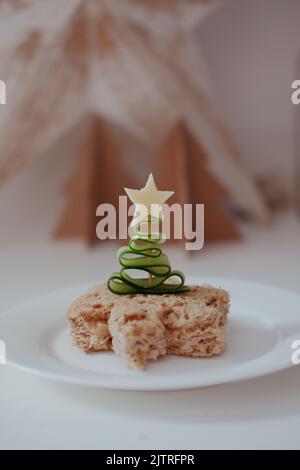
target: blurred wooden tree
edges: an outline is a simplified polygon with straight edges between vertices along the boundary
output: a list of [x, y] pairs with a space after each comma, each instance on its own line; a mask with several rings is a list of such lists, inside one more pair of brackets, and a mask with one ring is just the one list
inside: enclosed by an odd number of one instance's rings
[[[8, 8], [2, 16], [0, 3], [0, 77], [8, 80], [8, 101], [0, 115], [0, 182], [8, 179], [19, 168], [31, 160], [41, 156], [79, 121], [91, 112], [95, 112], [121, 126], [142, 141], [146, 154], [155, 152], [167, 130], [182, 116], [189, 127], [205, 148], [211, 169], [228, 191], [236, 207], [256, 220], [267, 220], [268, 212], [251, 176], [242, 163], [232, 138], [219, 115], [194, 29], [218, 3], [212, 0], [97, 0], [46, 0], [42, 2], [25, 0], [17, 4], [17, 13]], [[146, 167], [143, 151], [140, 157], [140, 167]]]
[[240, 233], [232, 216], [226, 206], [229, 197], [228, 193], [223, 186], [216, 178], [208, 167], [208, 160], [206, 152], [203, 147], [183, 122], [177, 122], [168, 133], [155, 157], [154, 162], [155, 173], [157, 181], [159, 187], [170, 187], [176, 192], [172, 201], [182, 204], [205, 204], [204, 213], [205, 242], [229, 240], [235, 240], [241, 238]]
[[[126, 169], [122, 147], [122, 140], [118, 137], [122, 136], [122, 130], [113, 128], [111, 124], [92, 114], [84, 120], [83, 127], [83, 133], [81, 143], [78, 147], [78, 153], [79, 159], [78, 164], [68, 182], [66, 188], [67, 201], [65, 207], [55, 231], [56, 238], [65, 238], [80, 237], [91, 246], [98, 241], [96, 234], [96, 227], [97, 223], [96, 210], [100, 203], [111, 203], [117, 208], [119, 204], [119, 195], [124, 194], [124, 186], [135, 187], [136, 183]], [[123, 138], [130, 140], [130, 136], [126, 136], [123, 132]], [[118, 234], [118, 220], [116, 220], [116, 229]]]

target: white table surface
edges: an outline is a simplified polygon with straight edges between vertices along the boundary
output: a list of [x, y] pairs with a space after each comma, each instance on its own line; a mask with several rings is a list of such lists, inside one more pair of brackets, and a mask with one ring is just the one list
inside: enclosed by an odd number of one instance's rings
[[[236, 448], [253, 449], [300, 448], [300, 368], [298, 367], [266, 377], [239, 383], [181, 392], [144, 393], [107, 391], [70, 386], [38, 378], [7, 366], [0, 366], [0, 449], [7, 449], [167, 449], [195, 449]], [[103, 279], [117, 267], [114, 257], [114, 246], [106, 245], [90, 252], [80, 242], [64, 243], [55, 243], [48, 241], [29, 240], [18, 243], [3, 230], [0, 254], [0, 313], [20, 301], [65, 286]], [[210, 275], [252, 280], [282, 287], [300, 293], [300, 224], [292, 214], [284, 214], [277, 219], [272, 226], [250, 228], [244, 241], [238, 244], [230, 244], [207, 248], [199, 253], [185, 255], [172, 248], [168, 249], [174, 267], [183, 268], [188, 275]]]

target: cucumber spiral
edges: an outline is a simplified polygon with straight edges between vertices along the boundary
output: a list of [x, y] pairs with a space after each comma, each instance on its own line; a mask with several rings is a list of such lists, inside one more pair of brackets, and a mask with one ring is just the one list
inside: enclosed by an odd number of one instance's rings
[[[180, 271], [172, 271], [168, 256], [162, 252], [160, 245], [165, 242], [165, 237], [159, 232], [149, 235], [142, 233], [139, 226], [134, 236], [131, 239], [128, 246], [124, 246], [119, 249], [117, 253], [117, 258], [121, 267], [120, 271], [112, 274], [108, 280], [107, 285], [110, 291], [118, 295], [140, 293], [157, 294], [183, 292], [188, 291], [188, 287], [184, 285], [185, 281], [185, 275]], [[127, 270], [138, 270], [149, 274], [147, 278], [134, 278], [128, 274]], [[177, 283], [166, 282], [170, 277], [180, 279]]]

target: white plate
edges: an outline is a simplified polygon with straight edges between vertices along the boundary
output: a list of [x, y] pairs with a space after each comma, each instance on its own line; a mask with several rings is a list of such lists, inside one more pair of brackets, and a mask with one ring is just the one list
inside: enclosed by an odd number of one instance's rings
[[300, 296], [286, 291], [253, 283], [214, 278], [195, 278], [188, 281], [199, 284], [208, 283], [227, 289], [231, 295], [231, 308], [229, 320], [228, 350], [222, 355], [207, 359], [188, 358], [169, 356], [149, 364], [143, 372], [130, 370], [123, 359], [110, 352], [103, 352], [87, 355], [72, 346], [69, 330], [66, 319], [66, 310], [71, 301], [86, 291], [88, 286], [79, 286], [57, 291], [28, 302], [14, 308], [0, 317], [0, 338], [6, 342], [7, 362], [12, 365], [41, 376], [74, 384], [129, 390], [173, 390], [194, 388], [253, 378], [291, 367], [292, 341], [300, 338]]

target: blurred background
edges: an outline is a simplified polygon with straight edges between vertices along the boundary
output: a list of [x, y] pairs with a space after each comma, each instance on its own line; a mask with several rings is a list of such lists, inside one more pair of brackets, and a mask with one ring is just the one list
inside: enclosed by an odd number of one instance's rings
[[115, 244], [109, 241], [95, 243], [96, 207], [103, 202], [115, 202], [123, 187], [142, 187], [148, 174], [152, 171], [160, 189], [175, 190], [177, 202], [204, 203], [206, 207], [207, 243], [202, 251], [189, 257], [169, 243], [174, 268], [184, 268], [187, 274], [214, 275], [251, 279], [298, 289], [300, 252], [299, 221], [296, 214], [297, 168], [300, 164], [297, 142], [297, 107], [291, 103], [291, 82], [300, 78], [299, 53], [300, 2], [296, 0], [169, 0], [0, 0], [0, 79], [5, 80], [7, 90], [6, 105], [0, 105], [0, 249], [3, 306], [10, 303], [12, 287], [18, 285], [18, 296], [22, 298], [60, 286], [104, 278], [116, 269]]

